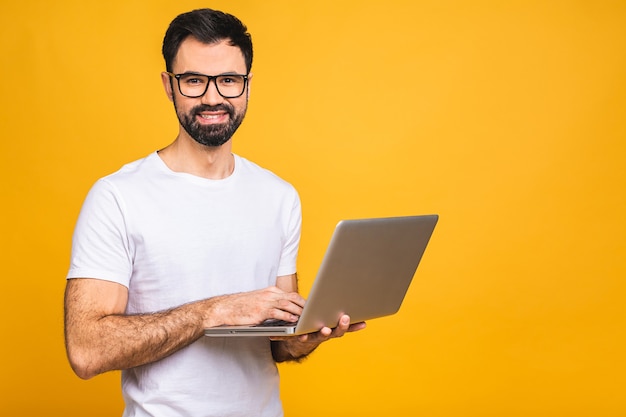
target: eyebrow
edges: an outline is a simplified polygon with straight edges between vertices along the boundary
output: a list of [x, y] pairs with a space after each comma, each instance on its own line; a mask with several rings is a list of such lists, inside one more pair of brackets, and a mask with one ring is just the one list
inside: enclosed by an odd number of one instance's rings
[[179, 75], [194, 75], [213, 76], [232, 75], [245, 75], [247, 74], [242, 74], [235, 71], [231, 71], [225, 72], [215, 75], [210, 75], [195, 71], [188, 71], [178, 74]]

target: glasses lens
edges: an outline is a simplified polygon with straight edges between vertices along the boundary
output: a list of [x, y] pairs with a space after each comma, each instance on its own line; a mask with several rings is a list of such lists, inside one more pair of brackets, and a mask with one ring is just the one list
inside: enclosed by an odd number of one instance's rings
[[245, 87], [245, 77], [241, 75], [235, 75], [224, 75], [216, 77], [216, 85], [220, 94], [227, 98], [231, 98], [240, 96], [243, 92]]
[[[235, 74], [231, 75], [222, 75], [215, 77], [215, 84], [220, 95], [226, 98], [233, 98], [241, 96], [245, 88], [246, 81], [246, 77], [242, 75]], [[194, 74], [183, 74], [178, 77], [180, 90], [182, 94], [188, 97], [200, 97], [206, 93], [210, 80], [209, 76]]]
[[209, 79], [207, 76], [192, 74], [183, 74], [178, 77], [180, 90], [183, 95], [190, 97], [200, 97], [205, 93]]

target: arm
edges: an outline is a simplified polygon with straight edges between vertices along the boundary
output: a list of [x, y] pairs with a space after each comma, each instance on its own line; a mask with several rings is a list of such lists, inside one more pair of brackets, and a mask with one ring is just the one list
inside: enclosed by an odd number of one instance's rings
[[[334, 330], [327, 327], [322, 328], [319, 332], [303, 335], [278, 338], [271, 341], [273, 359], [277, 362], [294, 361], [299, 362], [311, 353], [323, 342], [334, 338], [341, 337], [347, 332], [357, 331], [365, 328], [365, 323], [356, 323], [350, 326], [350, 320], [349, 316], [345, 315], [341, 317], [338, 325]], [[298, 292], [297, 279], [297, 274], [277, 278], [277, 287], [287, 292]]]
[[78, 278], [68, 280], [65, 295], [65, 336], [67, 353], [72, 368], [79, 377], [86, 379], [107, 371], [131, 368], [159, 360], [192, 343], [202, 336], [204, 328], [224, 324], [242, 324], [260, 322], [268, 318], [294, 321], [301, 312], [304, 300], [296, 293], [287, 293], [275, 287], [249, 292], [216, 297], [187, 304], [165, 311], [150, 314], [126, 315], [125, 311], [128, 298], [128, 289], [120, 284], [102, 280]]

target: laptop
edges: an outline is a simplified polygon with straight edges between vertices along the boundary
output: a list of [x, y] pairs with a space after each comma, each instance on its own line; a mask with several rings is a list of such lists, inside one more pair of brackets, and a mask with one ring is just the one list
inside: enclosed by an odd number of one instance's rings
[[349, 314], [352, 324], [394, 314], [399, 310], [438, 220], [438, 215], [424, 215], [367, 219], [342, 220], [337, 224], [301, 315], [297, 323], [280, 322], [269, 320], [261, 324], [246, 326], [220, 326], [205, 329], [205, 335], [214, 337], [237, 336], [288, 336], [315, 332], [324, 327], [335, 328], [342, 314]]

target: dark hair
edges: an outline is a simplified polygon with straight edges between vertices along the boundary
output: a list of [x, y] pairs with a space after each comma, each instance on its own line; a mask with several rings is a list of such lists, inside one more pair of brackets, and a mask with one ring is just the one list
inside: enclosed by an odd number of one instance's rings
[[162, 52], [165, 62], [167, 71], [172, 71], [172, 65], [181, 44], [187, 37], [192, 36], [203, 43], [210, 44], [216, 43], [226, 39], [230, 41], [230, 45], [238, 47], [244, 56], [247, 72], [251, 70], [253, 54], [251, 37], [246, 27], [239, 19], [232, 15], [222, 12], [206, 8], [192, 11], [178, 15], [170, 24], [163, 41]]

